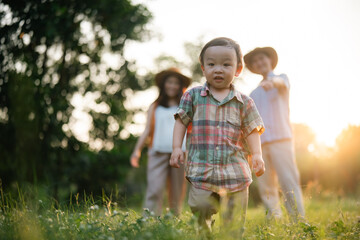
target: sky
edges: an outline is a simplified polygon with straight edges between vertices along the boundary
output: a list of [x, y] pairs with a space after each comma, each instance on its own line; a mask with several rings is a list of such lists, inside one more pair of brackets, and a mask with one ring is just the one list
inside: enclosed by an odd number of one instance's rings
[[[154, 66], [154, 59], [161, 54], [173, 56], [180, 61], [186, 61], [186, 56], [183, 45], [186, 42], [197, 42], [201, 36], [205, 43], [216, 37], [224, 36], [232, 38], [239, 43], [244, 54], [257, 47], [270, 46], [275, 48], [279, 56], [279, 61], [274, 73], [287, 73], [291, 83], [290, 110], [291, 122], [304, 123], [310, 126], [316, 134], [318, 142], [332, 146], [340, 132], [350, 124], [360, 125], [360, 92], [360, 78], [358, 72], [360, 68], [360, 1], [356, 0], [318, 0], [284, 1], [254, 0], [183, 0], [179, 1], [167, 0], [138, 0], [132, 2], [145, 4], [153, 15], [153, 19], [147, 28], [153, 33], [153, 37], [142, 43], [128, 43], [125, 54], [126, 59], [136, 60], [140, 72], [151, 71]], [[236, 82], [237, 89], [248, 95], [259, 83], [261, 77], [244, 70], [243, 74], [244, 82]], [[133, 95], [128, 101], [133, 105], [147, 107], [152, 103], [143, 99], [156, 99], [156, 90], [152, 88], [147, 91]], [[145, 117], [135, 116], [135, 120], [142, 124]]]

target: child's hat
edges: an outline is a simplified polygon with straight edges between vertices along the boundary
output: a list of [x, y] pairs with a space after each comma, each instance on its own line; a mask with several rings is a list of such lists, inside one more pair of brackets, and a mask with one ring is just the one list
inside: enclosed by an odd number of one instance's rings
[[190, 85], [191, 81], [192, 80], [188, 77], [182, 74], [181, 73], [179, 69], [175, 68], [170, 68], [166, 70], [164, 70], [155, 75], [155, 82], [158, 87], [161, 87], [162, 84], [165, 79], [170, 76], [174, 76], [178, 77], [179, 80], [182, 81], [184, 87], [186, 88]]
[[251, 65], [252, 63], [252, 59], [255, 55], [259, 53], [263, 53], [269, 57], [271, 59], [272, 69], [276, 69], [275, 68], [278, 62], [278, 57], [277, 53], [274, 48], [270, 47], [264, 47], [260, 48], [258, 47], [248, 53], [244, 56], [244, 61], [246, 66], [251, 72], [259, 74], [258, 72], [254, 71], [254, 70]]

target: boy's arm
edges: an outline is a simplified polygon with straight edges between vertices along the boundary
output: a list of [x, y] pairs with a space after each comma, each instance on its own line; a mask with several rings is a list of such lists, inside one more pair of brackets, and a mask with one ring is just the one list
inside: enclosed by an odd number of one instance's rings
[[184, 155], [182, 149], [182, 144], [185, 134], [186, 130], [186, 126], [183, 123], [179, 117], [178, 117], [175, 122], [175, 124], [173, 134], [173, 150], [170, 161], [170, 165], [173, 167], [178, 168], [180, 167], [179, 162], [179, 160], [182, 165], [184, 162]]
[[261, 176], [265, 171], [265, 166], [264, 162], [262, 158], [261, 144], [260, 139], [260, 135], [257, 129], [254, 129], [247, 137], [246, 139], [250, 149], [252, 156], [252, 161], [254, 166], [254, 170], [257, 177]]

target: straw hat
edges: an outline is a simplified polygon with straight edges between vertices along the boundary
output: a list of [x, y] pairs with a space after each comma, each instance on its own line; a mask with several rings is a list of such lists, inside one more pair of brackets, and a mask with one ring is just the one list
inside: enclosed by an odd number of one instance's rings
[[158, 87], [160, 87], [162, 83], [167, 77], [171, 76], [175, 76], [179, 78], [179, 80], [183, 82], [183, 86], [186, 88], [190, 85], [191, 81], [191, 79], [182, 74], [181, 73], [179, 69], [175, 68], [169, 68], [169, 69], [162, 71], [159, 73], [155, 75], [155, 82]]
[[252, 63], [252, 59], [256, 54], [261, 53], [265, 54], [266, 55], [271, 59], [272, 69], [276, 69], [275, 68], [278, 62], [278, 57], [277, 53], [274, 48], [270, 47], [264, 47], [260, 48], [258, 47], [248, 53], [244, 56], [244, 61], [246, 66], [252, 73], [260, 74], [254, 70], [251, 65]]

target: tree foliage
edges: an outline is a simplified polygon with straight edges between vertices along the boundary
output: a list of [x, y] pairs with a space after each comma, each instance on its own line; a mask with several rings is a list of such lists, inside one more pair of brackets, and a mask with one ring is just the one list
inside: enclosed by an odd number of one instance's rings
[[[147, 87], [149, 82], [137, 79], [135, 63], [127, 61], [123, 56], [124, 48], [128, 41], [138, 41], [148, 36], [145, 26], [151, 17], [150, 12], [142, 4], [133, 4], [128, 0], [104, 0], [100, 1], [52, 0], [22, 0], [12, 1], [7, 0], [0, 2], [0, 17], [1, 21], [0, 38], [0, 131], [1, 138], [0, 149], [1, 162], [0, 169], [3, 183], [8, 184], [14, 181], [47, 182], [57, 195], [60, 184], [68, 184], [71, 180], [71, 171], [81, 158], [89, 155], [89, 144], [97, 144], [97, 150], [119, 149], [119, 136], [128, 115], [123, 104], [126, 98], [125, 89], [130, 88], [135, 90]], [[84, 143], [78, 140], [74, 133], [74, 95], [86, 96], [96, 102], [85, 109], [86, 114], [91, 120], [90, 138]]]
[[360, 189], [358, 183], [360, 179], [360, 126], [349, 126], [341, 132], [336, 141], [335, 147], [322, 146], [322, 145], [316, 143], [315, 135], [309, 127], [303, 124], [293, 124], [295, 139], [296, 156], [301, 176], [301, 181], [304, 186], [312, 182], [309, 186], [316, 185], [321, 188], [315, 194], [320, 194], [322, 190], [327, 191], [332, 191], [341, 194], [356, 194], [360, 193]]
[[334, 178], [337, 182], [337, 186], [342, 188], [346, 192], [353, 193], [357, 192], [360, 193], [360, 188], [358, 183], [360, 182], [360, 126], [350, 125], [349, 124], [348, 128], [344, 129], [338, 137], [336, 143], [337, 150], [335, 156], [335, 160], [337, 163], [337, 167], [333, 174]]

